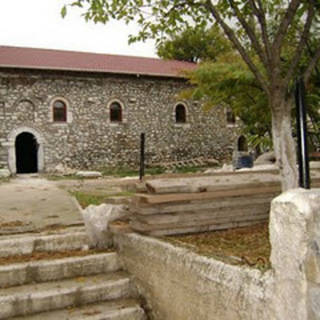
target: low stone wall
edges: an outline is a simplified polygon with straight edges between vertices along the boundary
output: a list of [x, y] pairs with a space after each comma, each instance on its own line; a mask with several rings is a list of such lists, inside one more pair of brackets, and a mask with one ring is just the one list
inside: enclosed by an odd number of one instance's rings
[[160, 240], [136, 234], [117, 234], [114, 239], [117, 246], [124, 267], [133, 275], [142, 294], [146, 299], [150, 312], [150, 318], [154, 320], [180, 320], [184, 319], [211, 320], [263, 319], [270, 320], [320, 320], [320, 189], [308, 190], [296, 189], [283, 194], [272, 201], [270, 220], [270, 239], [272, 247], [272, 253], [271, 257], [272, 269], [264, 273], [245, 267], [231, 266], [215, 260], [198, 255], [185, 248], [178, 247]]

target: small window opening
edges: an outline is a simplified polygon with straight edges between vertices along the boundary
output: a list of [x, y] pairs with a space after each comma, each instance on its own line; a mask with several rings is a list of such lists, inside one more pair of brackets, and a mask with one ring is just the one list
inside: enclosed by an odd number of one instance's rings
[[113, 122], [121, 122], [122, 120], [122, 110], [121, 105], [117, 102], [113, 102], [110, 106], [110, 121]]
[[175, 111], [175, 115], [176, 123], [186, 123], [186, 109], [184, 105], [180, 104], [176, 106]]
[[238, 140], [238, 151], [240, 151], [247, 152], [248, 150], [248, 144], [246, 138], [244, 136], [240, 136]]
[[235, 124], [236, 122], [236, 118], [234, 113], [229, 107], [226, 112], [226, 119], [228, 124]]
[[67, 108], [66, 104], [62, 101], [60, 100], [56, 100], [53, 105], [53, 121], [56, 122], [66, 122], [67, 120]]

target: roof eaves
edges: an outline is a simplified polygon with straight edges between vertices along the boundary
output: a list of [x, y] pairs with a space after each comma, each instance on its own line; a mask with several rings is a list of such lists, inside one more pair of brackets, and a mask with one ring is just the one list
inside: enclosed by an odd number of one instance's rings
[[16, 65], [11, 65], [1, 64], [0, 67], [1, 68], [26, 69], [44, 70], [65, 71], [83, 72], [96, 73], [117, 74], [139, 75], [148, 76], [170, 78], [182, 78], [180, 79], [187, 78], [181, 74], [172, 74], [156, 73], [125, 71], [120, 71], [114, 70], [110, 71], [95, 69], [86, 69], [74, 68], [52, 67], [32, 66], [24, 65], [26, 66]]

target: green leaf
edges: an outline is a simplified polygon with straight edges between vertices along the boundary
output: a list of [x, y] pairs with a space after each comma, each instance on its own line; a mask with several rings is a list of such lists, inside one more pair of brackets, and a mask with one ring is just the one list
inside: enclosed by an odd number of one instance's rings
[[67, 13], [67, 10], [66, 5], [64, 5], [61, 10], [60, 15], [61, 13], [62, 18], [66, 18], [65, 17]]

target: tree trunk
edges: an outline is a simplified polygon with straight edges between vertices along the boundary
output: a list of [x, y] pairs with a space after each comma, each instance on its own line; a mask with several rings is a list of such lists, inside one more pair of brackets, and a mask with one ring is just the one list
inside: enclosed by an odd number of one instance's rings
[[279, 98], [271, 100], [272, 122], [272, 132], [275, 155], [280, 172], [282, 191], [298, 187], [298, 171], [296, 157], [296, 151], [295, 142], [292, 136], [291, 111], [293, 103], [292, 99]]

